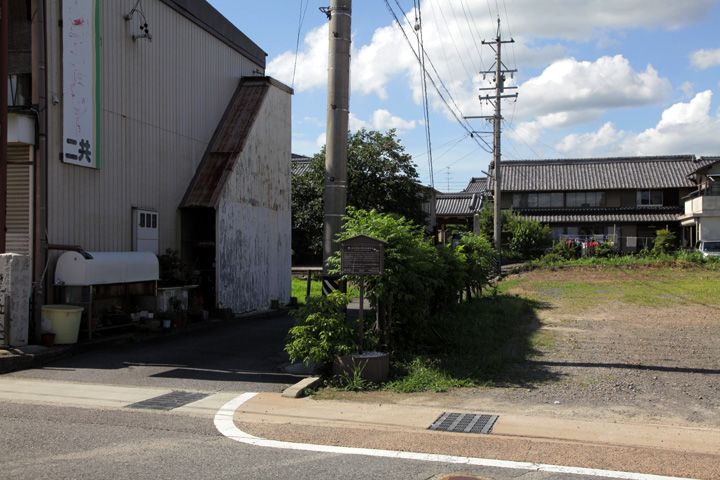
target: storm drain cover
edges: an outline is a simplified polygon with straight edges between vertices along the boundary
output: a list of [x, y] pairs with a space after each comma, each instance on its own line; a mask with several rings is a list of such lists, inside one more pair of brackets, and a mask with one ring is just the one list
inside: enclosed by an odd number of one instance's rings
[[427, 429], [431, 430], [464, 433], [468, 433], [489, 434], [498, 418], [498, 415], [476, 414], [469, 414], [445, 412]]
[[132, 404], [127, 406], [127, 408], [158, 410], [163, 410], [167, 411], [172, 410], [202, 399], [210, 395], [208, 393], [173, 391], [173, 392]]

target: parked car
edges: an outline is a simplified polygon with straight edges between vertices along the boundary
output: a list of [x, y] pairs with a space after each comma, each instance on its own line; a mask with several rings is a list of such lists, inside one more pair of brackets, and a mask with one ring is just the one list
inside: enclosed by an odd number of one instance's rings
[[696, 249], [702, 253], [704, 257], [711, 256], [720, 256], [720, 240], [702, 240], [697, 242]]

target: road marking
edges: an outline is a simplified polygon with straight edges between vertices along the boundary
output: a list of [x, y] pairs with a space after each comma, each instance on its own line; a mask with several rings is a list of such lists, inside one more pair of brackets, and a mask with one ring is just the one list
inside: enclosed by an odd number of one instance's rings
[[258, 394], [249, 392], [241, 395], [228, 402], [216, 413], [214, 421], [216, 427], [220, 433], [228, 438], [242, 443], [261, 447], [327, 453], [359, 455], [420, 461], [437, 462], [499, 468], [580, 475], [627, 480], [693, 480], [686, 478], [662, 476], [647, 474], [544, 464], [525, 462], [519, 462], [446, 455], [403, 452], [387, 450], [333, 446], [277, 441], [250, 435], [237, 428], [234, 422], [234, 414], [241, 405]]

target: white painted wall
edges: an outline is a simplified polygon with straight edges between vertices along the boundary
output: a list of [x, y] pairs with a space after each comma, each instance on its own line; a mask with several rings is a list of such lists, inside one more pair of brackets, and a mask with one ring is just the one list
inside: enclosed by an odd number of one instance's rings
[[220, 304], [238, 313], [257, 309], [262, 310], [269, 308], [272, 300], [277, 300], [282, 304], [289, 302], [291, 291], [291, 205], [290, 199], [291, 163], [291, 96], [288, 90], [272, 86], [265, 99], [248, 139], [222, 194], [217, 211], [217, 299]]

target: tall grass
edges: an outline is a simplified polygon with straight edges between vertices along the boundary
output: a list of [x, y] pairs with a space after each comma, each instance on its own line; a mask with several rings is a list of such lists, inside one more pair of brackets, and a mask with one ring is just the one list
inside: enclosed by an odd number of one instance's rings
[[534, 331], [540, 326], [533, 311], [543, 306], [538, 302], [520, 297], [491, 291], [478, 300], [458, 305], [433, 317], [430, 326], [421, 338], [425, 340], [412, 354], [394, 355], [393, 360], [394, 369], [393, 378], [383, 388], [400, 392], [412, 392], [430, 390], [438, 392], [446, 391], [450, 388], [485, 385], [503, 376], [510, 366], [532, 355]]

